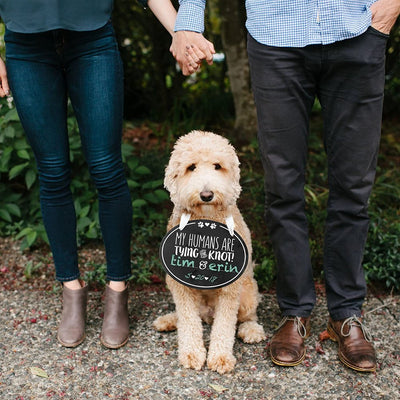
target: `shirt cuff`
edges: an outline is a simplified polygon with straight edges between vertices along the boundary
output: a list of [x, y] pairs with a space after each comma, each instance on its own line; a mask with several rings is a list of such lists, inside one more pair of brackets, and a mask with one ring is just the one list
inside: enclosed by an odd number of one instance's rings
[[190, 2], [181, 2], [178, 12], [176, 21], [174, 31], [180, 31], [184, 30], [202, 33], [204, 32], [204, 15], [205, 1], [201, 2], [197, 2], [201, 4], [197, 4]]

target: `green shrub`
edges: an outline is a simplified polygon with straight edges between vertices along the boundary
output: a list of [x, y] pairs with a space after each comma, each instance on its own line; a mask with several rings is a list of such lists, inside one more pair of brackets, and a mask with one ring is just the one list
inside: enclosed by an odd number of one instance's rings
[[91, 285], [104, 287], [106, 285], [107, 279], [106, 280], [107, 269], [106, 264], [99, 264], [90, 262], [84, 267], [88, 268], [85, 271], [83, 279], [87, 284]]
[[[42, 235], [42, 230], [33, 228], [31, 225], [33, 217], [39, 213], [39, 205], [37, 183], [37, 176], [34, 157], [32, 151], [27, 142], [16, 111], [9, 99], [0, 99], [0, 106], [0, 221], [0, 230], [1, 234], [15, 234], [24, 231], [23, 236], [25, 236], [24, 245], [32, 244], [38, 236], [46, 237]], [[23, 221], [30, 222], [25, 224]]]
[[260, 290], [267, 290], [273, 287], [275, 283], [276, 275], [276, 263], [273, 254], [268, 257], [264, 257], [259, 264], [256, 264], [254, 271], [254, 276], [258, 284]]
[[366, 274], [366, 278], [368, 282], [379, 282], [389, 289], [393, 289], [400, 292], [400, 222], [393, 224], [380, 220], [373, 223], [370, 228], [369, 235], [365, 251], [363, 262]]

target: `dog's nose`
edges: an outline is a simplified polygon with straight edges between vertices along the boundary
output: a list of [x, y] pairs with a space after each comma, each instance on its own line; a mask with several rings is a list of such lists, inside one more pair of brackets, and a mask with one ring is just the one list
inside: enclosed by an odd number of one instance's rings
[[215, 194], [211, 191], [202, 191], [200, 194], [200, 196], [201, 200], [205, 202], [209, 202], [213, 199], [214, 195]]

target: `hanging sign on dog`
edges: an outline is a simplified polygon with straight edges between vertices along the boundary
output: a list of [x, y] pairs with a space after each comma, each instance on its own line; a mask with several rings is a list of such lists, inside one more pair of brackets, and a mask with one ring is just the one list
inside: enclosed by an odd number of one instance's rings
[[227, 225], [215, 221], [202, 219], [189, 221], [184, 227], [175, 226], [163, 238], [160, 248], [160, 257], [163, 266], [167, 273], [177, 281], [187, 286], [198, 289], [214, 289], [229, 285], [239, 278], [245, 270], [248, 260], [248, 251], [245, 243], [236, 231], [231, 234]]

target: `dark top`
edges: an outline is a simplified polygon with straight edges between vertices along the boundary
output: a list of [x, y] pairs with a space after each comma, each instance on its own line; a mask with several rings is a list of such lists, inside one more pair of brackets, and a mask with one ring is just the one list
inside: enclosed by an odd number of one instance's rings
[[57, 29], [64, 29], [78, 31], [87, 31], [97, 29], [105, 25], [110, 18], [113, 6], [113, 0], [0, 0], [0, 15], [6, 26], [11, 31], [23, 33], [34, 33]]

